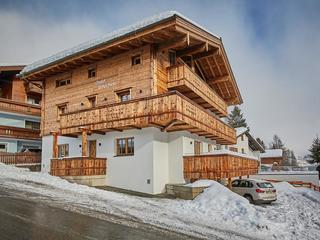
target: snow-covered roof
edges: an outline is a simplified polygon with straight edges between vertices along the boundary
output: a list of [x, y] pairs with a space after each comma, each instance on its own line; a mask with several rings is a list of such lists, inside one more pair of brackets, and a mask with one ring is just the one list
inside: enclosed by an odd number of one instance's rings
[[281, 149], [268, 149], [264, 151], [266, 152], [264, 153], [262, 153], [260, 157], [262, 158], [266, 158], [281, 157], [283, 156], [283, 150]]
[[248, 131], [248, 128], [244, 127], [237, 127], [239, 128], [235, 128], [236, 132], [236, 136], [238, 137], [244, 133]]
[[21, 75], [23, 75], [34, 71], [38, 69], [54, 63], [63, 59], [89, 50], [105, 44], [119, 38], [136, 32], [137, 31], [150, 26], [158, 23], [175, 16], [182, 18], [212, 35], [212, 36], [217, 37], [209, 31], [197, 24], [180, 13], [176, 11], [168, 11], [153, 16], [145, 19], [136, 23], [117, 30], [109, 33], [99, 38], [88, 41], [69, 49], [60, 52], [49, 57], [35, 62], [27, 66], [21, 71]]

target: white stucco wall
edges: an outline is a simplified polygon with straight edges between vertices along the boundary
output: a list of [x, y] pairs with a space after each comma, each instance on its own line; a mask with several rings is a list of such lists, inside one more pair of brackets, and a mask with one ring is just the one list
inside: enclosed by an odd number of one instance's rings
[[[141, 130], [128, 130], [121, 132], [111, 132], [104, 135], [93, 134], [88, 136], [88, 140], [97, 140], [97, 157], [107, 157], [107, 173], [106, 184], [110, 186], [142, 192], [156, 194], [163, 192], [167, 183], [184, 183], [183, 172], [183, 155], [194, 153], [194, 140], [202, 141], [204, 149], [208, 150], [208, 143], [214, 144], [214, 142], [204, 138], [198, 137], [187, 132], [180, 132], [172, 133], [162, 132], [156, 128], [145, 128]], [[132, 156], [116, 156], [115, 139], [124, 137], [134, 137], [134, 146], [135, 154]], [[52, 154], [52, 145], [53, 141], [52, 136], [45, 136], [42, 141], [43, 145], [42, 160], [42, 171], [50, 172], [50, 161]], [[74, 138], [63, 137], [58, 136], [58, 144], [69, 143], [69, 156], [74, 157], [81, 156], [81, 136]]]

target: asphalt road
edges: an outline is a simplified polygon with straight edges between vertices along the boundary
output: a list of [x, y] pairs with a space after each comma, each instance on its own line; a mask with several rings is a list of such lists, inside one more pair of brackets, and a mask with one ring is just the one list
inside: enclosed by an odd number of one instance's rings
[[186, 236], [181, 236], [174, 233], [152, 230], [147, 230], [125, 226], [84, 215], [49, 206], [39, 200], [37, 201], [19, 197], [12, 191], [0, 186], [0, 239], [5, 240], [42, 239], [40, 240], [63, 239], [77, 240], [86, 239], [101, 239], [116, 240], [120, 239], [141, 240], [178, 239], [186, 239]]

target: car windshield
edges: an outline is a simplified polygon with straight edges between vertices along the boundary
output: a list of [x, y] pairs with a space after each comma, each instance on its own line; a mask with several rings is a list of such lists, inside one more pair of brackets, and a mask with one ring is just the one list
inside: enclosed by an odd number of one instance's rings
[[267, 182], [263, 182], [261, 183], [257, 183], [258, 187], [261, 188], [273, 188], [274, 187], [271, 183]]

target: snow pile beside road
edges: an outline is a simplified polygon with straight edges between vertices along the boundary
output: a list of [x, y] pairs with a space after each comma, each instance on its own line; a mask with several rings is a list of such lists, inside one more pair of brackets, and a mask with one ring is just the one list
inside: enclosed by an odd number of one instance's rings
[[[210, 187], [204, 190], [204, 192], [198, 196], [193, 200], [196, 205], [198, 209], [210, 219], [218, 222], [222, 221], [226, 224], [230, 224], [236, 226], [240, 226], [245, 229], [249, 231], [255, 231], [258, 229], [267, 229], [268, 222], [266, 222], [264, 217], [258, 212], [254, 206], [250, 204], [248, 200], [233, 192], [219, 183], [212, 180]], [[194, 183], [197, 185], [197, 182]]]

